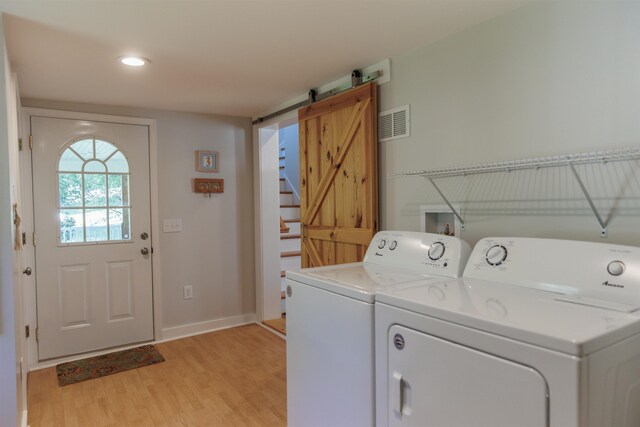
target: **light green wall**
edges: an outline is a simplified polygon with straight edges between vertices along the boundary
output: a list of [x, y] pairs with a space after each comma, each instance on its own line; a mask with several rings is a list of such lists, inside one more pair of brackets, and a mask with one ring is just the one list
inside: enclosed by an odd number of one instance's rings
[[[383, 229], [418, 230], [420, 226], [416, 202], [420, 197], [421, 183], [409, 180], [388, 181], [386, 174], [622, 147], [640, 145], [640, 2], [592, 1], [553, 2], [536, 2], [420, 49], [392, 59], [392, 81], [380, 87], [380, 111], [411, 104], [411, 137], [381, 144], [381, 220]], [[514, 235], [599, 240], [599, 228], [593, 216], [569, 217], [477, 217], [469, 218], [469, 229], [463, 236], [471, 243], [486, 235]], [[608, 241], [637, 245], [640, 240], [640, 221], [638, 217], [615, 218], [611, 226]]]

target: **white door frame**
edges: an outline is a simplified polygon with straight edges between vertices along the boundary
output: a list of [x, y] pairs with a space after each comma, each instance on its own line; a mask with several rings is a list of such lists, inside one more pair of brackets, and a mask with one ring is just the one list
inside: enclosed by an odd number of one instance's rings
[[[32, 116], [41, 116], [55, 118], [83, 120], [148, 126], [149, 132], [150, 187], [151, 213], [151, 229], [153, 241], [152, 275], [154, 337], [155, 341], [162, 340], [162, 311], [161, 279], [160, 220], [158, 201], [157, 123], [155, 119], [129, 117], [36, 108], [22, 108], [22, 123], [23, 131], [21, 135], [25, 135], [24, 148], [21, 154], [20, 162], [22, 174], [23, 226], [23, 230], [27, 236], [27, 244], [24, 248], [25, 265], [31, 265], [35, 270], [35, 249], [32, 238], [34, 230], [34, 224], [31, 152], [28, 148], [28, 140], [30, 133], [30, 121]], [[39, 364], [37, 354], [37, 344], [35, 338], [35, 329], [37, 325], [36, 294], [35, 283], [33, 276], [24, 281], [25, 291], [25, 325], [30, 325], [31, 335], [28, 341], [28, 365], [30, 369], [50, 365], [51, 361]]]
[[258, 321], [262, 321], [280, 317], [280, 244], [279, 221], [279, 163], [278, 130], [297, 122], [297, 111], [293, 111], [273, 119], [253, 126], [254, 156], [254, 186], [255, 226], [256, 316]]

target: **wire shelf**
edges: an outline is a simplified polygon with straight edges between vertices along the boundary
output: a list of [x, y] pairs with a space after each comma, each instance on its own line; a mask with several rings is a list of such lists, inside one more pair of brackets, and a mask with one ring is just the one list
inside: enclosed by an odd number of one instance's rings
[[426, 187], [421, 190], [430, 199], [441, 198], [458, 219], [464, 231], [465, 225], [463, 215], [524, 215], [528, 214], [573, 215], [588, 213], [594, 215], [599, 223], [601, 236], [607, 236], [607, 227], [615, 215], [640, 215], [640, 146], [606, 151], [597, 151], [510, 161], [479, 164], [462, 167], [416, 171], [387, 175], [388, 179], [415, 177], [424, 178]]

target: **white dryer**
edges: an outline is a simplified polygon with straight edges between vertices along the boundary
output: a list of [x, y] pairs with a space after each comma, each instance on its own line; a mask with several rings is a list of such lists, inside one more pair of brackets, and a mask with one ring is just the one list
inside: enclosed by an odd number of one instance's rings
[[296, 427], [329, 426], [333, 427], [344, 426], [354, 427], [375, 425], [374, 306], [376, 292], [382, 290], [403, 289], [435, 283], [461, 276], [470, 252], [470, 246], [458, 238], [425, 233], [385, 231], [376, 234], [369, 246], [363, 262], [306, 269], [287, 273], [287, 389], [288, 425]]
[[596, 243], [524, 238], [492, 238], [482, 240], [475, 246], [462, 278], [420, 287], [379, 292], [376, 296], [376, 350], [377, 426], [500, 427], [548, 426], [557, 427], [630, 427], [640, 424], [640, 248]]

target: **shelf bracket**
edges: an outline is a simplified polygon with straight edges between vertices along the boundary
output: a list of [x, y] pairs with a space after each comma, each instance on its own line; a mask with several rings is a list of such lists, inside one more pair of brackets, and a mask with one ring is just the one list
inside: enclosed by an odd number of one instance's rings
[[594, 214], [597, 220], [601, 227], [601, 237], [603, 238], [607, 237], [607, 232], [608, 220], [604, 221], [599, 213], [597, 208], [584, 184], [577, 171], [573, 163], [569, 160], [568, 164], [582, 191]]
[[447, 198], [434, 181], [430, 176], [423, 176], [426, 180], [430, 182], [437, 192], [438, 193], [461, 224], [461, 230], [464, 231], [465, 229], [465, 225], [464, 221], [461, 216], [458, 212], [452, 205]]

